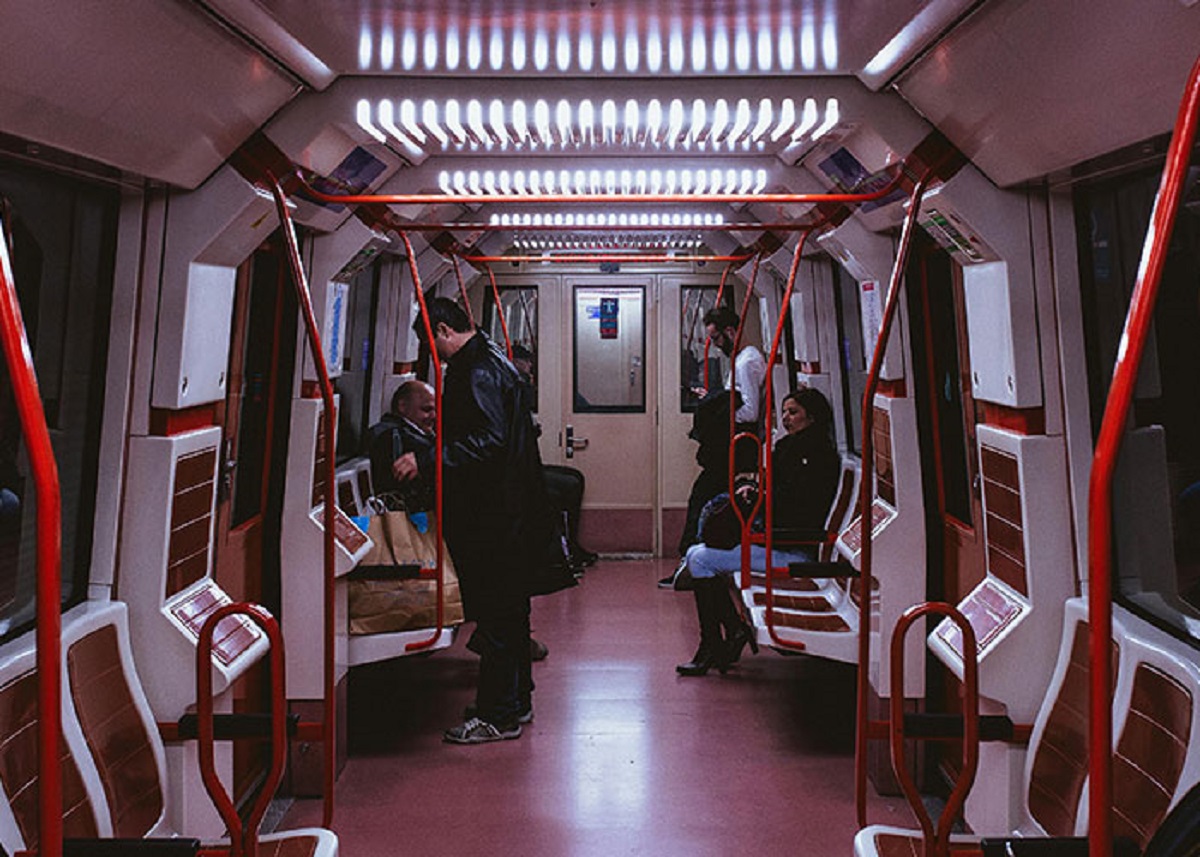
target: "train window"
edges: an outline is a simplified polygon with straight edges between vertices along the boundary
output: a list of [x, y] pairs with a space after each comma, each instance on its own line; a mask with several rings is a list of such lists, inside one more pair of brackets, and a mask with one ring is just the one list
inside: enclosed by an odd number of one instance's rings
[[[1117, 600], [1200, 645], [1200, 446], [1197, 442], [1200, 419], [1200, 337], [1200, 201], [1199, 170], [1192, 168], [1162, 276], [1152, 332], [1135, 393], [1132, 424], [1124, 437], [1114, 485], [1114, 532]], [[1161, 172], [1157, 168], [1079, 187], [1075, 193], [1084, 327], [1093, 430], [1098, 429]]]
[[838, 328], [838, 342], [847, 452], [861, 455], [862, 402], [866, 387], [867, 371], [867, 361], [864, 349], [859, 282], [838, 265], [834, 265], [834, 294]]
[[[0, 217], [31, 347], [58, 468], [62, 501], [62, 601], [67, 607], [85, 598], [90, 565], [98, 479], [98, 466], [119, 195], [112, 190], [32, 170], [0, 164]], [[34, 617], [36, 520], [32, 481], [6, 368], [0, 368], [0, 633], [6, 640], [31, 626]]]
[[645, 296], [642, 286], [618, 287], [600, 287], [578, 286], [574, 288], [574, 385], [573, 412], [644, 413], [646, 409], [645, 382]]
[[699, 286], [684, 286], [681, 290], [680, 319], [680, 399], [682, 412], [692, 412], [696, 409], [698, 398], [693, 391], [710, 385], [719, 385], [729, 372], [729, 360], [720, 349], [713, 347], [708, 348], [708, 382], [706, 386], [704, 368], [706, 331], [703, 319], [706, 313], [715, 306], [718, 290], [714, 285]]
[[961, 272], [942, 249], [932, 247], [920, 257], [923, 272], [922, 285], [926, 290], [926, 332], [930, 365], [927, 370], [933, 383], [929, 393], [936, 425], [935, 434], [941, 469], [940, 487], [944, 514], [969, 527], [973, 522], [970, 487], [973, 456], [967, 453], [974, 448], [975, 413], [970, 413], [968, 351], [965, 335], [965, 302], [962, 290]]
[[359, 454], [365, 441], [365, 433], [370, 421], [370, 406], [368, 392], [371, 388], [372, 356], [378, 299], [381, 262], [378, 256], [374, 262], [361, 269], [350, 279], [347, 294], [346, 343], [340, 375], [334, 379], [334, 389], [339, 394], [337, 452], [337, 460], [339, 464]]
[[[533, 384], [535, 391], [533, 399], [536, 408], [536, 388], [538, 376], [538, 303], [536, 286], [499, 287], [500, 302], [504, 320], [513, 349], [513, 363]], [[495, 342], [504, 343], [504, 329], [493, 302], [486, 300], [484, 308], [484, 329]]]

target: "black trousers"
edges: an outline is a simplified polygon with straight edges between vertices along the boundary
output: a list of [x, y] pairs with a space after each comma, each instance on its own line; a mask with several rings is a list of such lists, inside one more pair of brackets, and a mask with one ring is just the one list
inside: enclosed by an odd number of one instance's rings
[[529, 605], [527, 600], [523, 608], [477, 619], [476, 627], [466, 647], [480, 656], [479, 673], [476, 698], [477, 716], [484, 721], [503, 726], [514, 724], [522, 712], [529, 711], [534, 687], [531, 666], [530, 627]]
[[565, 526], [565, 535], [572, 550], [579, 548], [578, 531], [582, 500], [585, 487], [584, 475], [578, 469], [557, 465], [543, 465], [543, 473], [548, 495], [553, 508], [562, 516]]

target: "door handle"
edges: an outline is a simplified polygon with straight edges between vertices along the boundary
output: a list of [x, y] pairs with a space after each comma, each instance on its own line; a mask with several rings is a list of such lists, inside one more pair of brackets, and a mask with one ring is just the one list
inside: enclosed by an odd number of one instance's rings
[[589, 442], [587, 438], [575, 437], [573, 425], [566, 425], [564, 436], [565, 457], [569, 459], [574, 457], [575, 450], [582, 450], [587, 448]]

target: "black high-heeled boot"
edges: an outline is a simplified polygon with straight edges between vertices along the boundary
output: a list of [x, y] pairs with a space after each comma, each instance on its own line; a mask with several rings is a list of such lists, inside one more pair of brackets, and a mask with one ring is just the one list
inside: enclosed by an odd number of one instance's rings
[[704, 676], [713, 666], [723, 673], [728, 669], [728, 662], [725, 656], [725, 642], [721, 634], [719, 607], [716, 597], [725, 595], [713, 584], [720, 584], [723, 590], [723, 582], [711, 579], [697, 579], [694, 592], [701, 633], [701, 642], [691, 661], [677, 665], [676, 669], [679, 674], [685, 676]]
[[759, 648], [754, 628], [743, 620], [732, 600], [741, 596], [730, 580], [724, 580], [724, 585], [720, 589], [718, 604], [718, 614], [720, 623], [724, 629], [725, 647], [725, 659], [728, 664], [737, 663], [745, 646], [749, 645], [754, 654], [758, 654]]

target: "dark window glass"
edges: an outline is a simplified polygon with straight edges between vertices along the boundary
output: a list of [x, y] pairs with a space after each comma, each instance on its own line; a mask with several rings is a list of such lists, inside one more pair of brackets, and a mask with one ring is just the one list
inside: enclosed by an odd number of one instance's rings
[[346, 325], [341, 374], [334, 379], [334, 389], [339, 394], [337, 452], [337, 463], [340, 464], [362, 453], [366, 430], [369, 424], [369, 398], [367, 394], [371, 387], [373, 341], [378, 305], [380, 264], [378, 260], [359, 271], [349, 282], [345, 299]]
[[[1132, 420], [1123, 439], [1113, 494], [1117, 600], [1200, 645], [1200, 524], [1200, 326], [1200, 172], [1193, 165], [1184, 192], [1184, 202], [1174, 227], [1159, 290], [1152, 328], [1136, 387]], [[1075, 199], [1081, 290], [1093, 432], [1098, 431], [1161, 174], [1161, 166], [1077, 187]]]
[[847, 451], [861, 455], [862, 401], [865, 390], [868, 361], [864, 353], [860, 293], [860, 283], [838, 266], [834, 265], [834, 294], [838, 325], [838, 339]]
[[[85, 598], [92, 548], [119, 195], [116, 191], [27, 168], [0, 164], [0, 216], [48, 422], [61, 486], [63, 602], [67, 607]], [[0, 631], [7, 639], [30, 626], [34, 617], [36, 505], [30, 468], [15, 410], [7, 367], [0, 366], [0, 601]]]
[[536, 286], [508, 286], [499, 288], [500, 302], [503, 309], [503, 326], [493, 300], [485, 300], [483, 327], [490, 337], [503, 347], [505, 343], [505, 326], [513, 351], [513, 363], [535, 390], [533, 400], [536, 406], [536, 393], [538, 374], [538, 306]]

